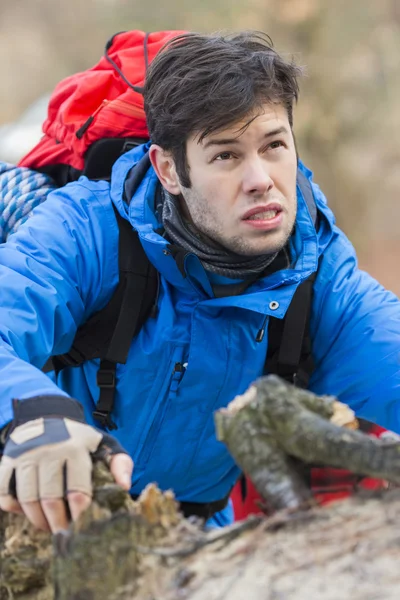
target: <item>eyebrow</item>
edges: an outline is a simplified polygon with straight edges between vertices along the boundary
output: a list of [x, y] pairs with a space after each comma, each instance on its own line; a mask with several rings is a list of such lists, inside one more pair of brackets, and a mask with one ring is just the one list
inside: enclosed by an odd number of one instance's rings
[[[240, 143], [239, 137], [231, 138], [211, 139], [204, 143], [204, 147], [205, 149], [212, 146], [229, 145]], [[284, 125], [265, 134], [264, 138], [268, 139], [277, 135], [286, 134], [288, 133], [288, 129]]]

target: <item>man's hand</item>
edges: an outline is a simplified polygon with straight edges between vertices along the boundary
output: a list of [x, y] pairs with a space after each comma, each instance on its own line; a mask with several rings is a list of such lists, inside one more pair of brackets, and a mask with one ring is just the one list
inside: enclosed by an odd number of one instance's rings
[[42, 396], [14, 403], [14, 420], [6, 441], [0, 466], [0, 509], [11, 512], [22, 512], [37, 527], [54, 533], [68, 527], [69, 519], [76, 520], [91, 502], [92, 492], [91, 474], [92, 470], [92, 455], [98, 452], [109, 462], [111, 471], [117, 483], [127, 490], [130, 488], [133, 463], [131, 459], [124, 451], [117, 440], [108, 434], [98, 431], [84, 422], [82, 406], [76, 401], [62, 396]]

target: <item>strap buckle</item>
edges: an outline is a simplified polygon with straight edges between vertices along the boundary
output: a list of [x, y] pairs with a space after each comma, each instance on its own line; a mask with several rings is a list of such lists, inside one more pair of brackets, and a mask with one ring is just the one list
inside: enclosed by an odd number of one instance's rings
[[96, 380], [97, 386], [101, 388], [110, 389], [115, 388], [116, 382], [115, 372], [113, 370], [103, 369], [98, 369], [96, 376]]
[[117, 425], [115, 423], [111, 418], [110, 414], [102, 411], [96, 410], [95, 409], [92, 413], [93, 418], [97, 421], [101, 427], [106, 428], [109, 430], [115, 430], [117, 429]]

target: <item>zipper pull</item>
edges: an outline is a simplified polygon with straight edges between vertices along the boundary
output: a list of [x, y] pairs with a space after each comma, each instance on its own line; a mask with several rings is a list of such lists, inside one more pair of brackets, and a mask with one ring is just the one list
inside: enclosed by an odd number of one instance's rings
[[187, 363], [176, 362], [174, 366], [173, 373], [171, 374], [175, 375], [175, 373], [184, 373], [185, 369], [186, 370], [188, 363], [186, 362]]
[[100, 105], [98, 107], [86, 121], [76, 132], [76, 137], [80, 140], [86, 132], [89, 127], [93, 121], [98, 112], [106, 105], [107, 105], [109, 101], [105, 99], [104, 99]]
[[172, 379], [170, 387], [170, 393], [174, 396], [176, 395], [179, 385], [182, 379], [188, 363], [184, 363], [179, 362], [175, 363], [174, 368], [172, 374]]

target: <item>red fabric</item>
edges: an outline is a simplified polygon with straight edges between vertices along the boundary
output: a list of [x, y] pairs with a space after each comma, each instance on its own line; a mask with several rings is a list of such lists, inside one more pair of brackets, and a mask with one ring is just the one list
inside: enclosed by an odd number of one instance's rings
[[[43, 126], [44, 138], [20, 161], [19, 165], [37, 169], [50, 164], [68, 164], [77, 169], [82, 170], [84, 165], [84, 155], [90, 145], [96, 140], [107, 137], [148, 137], [148, 133], [143, 106], [143, 98], [141, 94], [131, 89], [103, 55], [99, 62], [92, 68], [64, 79], [56, 87], [49, 103], [48, 116]], [[144, 42], [146, 33], [139, 31], [130, 31], [117, 34], [108, 53], [131, 84], [142, 87], [144, 83], [145, 73]], [[163, 45], [170, 39], [183, 32], [179, 31], [163, 31], [149, 34], [147, 42], [148, 59], [150, 63]], [[94, 119], [80, 140], [75, 134], [87, 122], [90, 117]]]
[[[348, 497], [355, 491], [355, 486], [371, 490], [380, 489], [386, 487], [386, 482], [383, 480], [370, 478], [366, 477], [358, 480], [349, 471], [324, 467], [326, 468], [313, 468], [311, 471], [311, 487], [315, 498], [319, 504], [324, 505], [334, 501]], [[242, 497], [241, 482], [239, 481], [232, 490], [231, 498], [233, 502], [235, 520], [240, 520], [244, 519], [251, 514], [259, 514], [263, 512], [260, 507], [262, 500], [255, 488], [250, 479], [246, 478], [246, 497], [244, 501]], [[386, 430], [378, 426], [373, 425], [368, 429], [368, 434], [378, 437]]]

